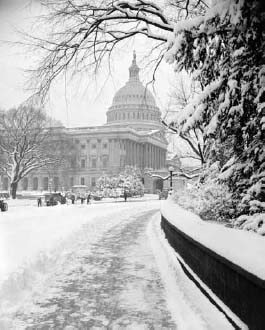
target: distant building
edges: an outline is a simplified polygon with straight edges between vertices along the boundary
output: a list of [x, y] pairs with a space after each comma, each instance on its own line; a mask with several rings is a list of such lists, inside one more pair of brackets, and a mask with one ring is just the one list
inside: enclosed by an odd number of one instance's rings
[[[102, 126], [71, 128], [60, 127], [54, 128], [54, 132], [60, 139], [64, 139], [69, 142], [69, 158], [65, 165], [58, 168], [42, 169], [33, 172], [27, 177], [20, 182], [18, 190], [69, 190], [75, 185], [85, 185], [92, 189], [96, 184], [97, 179], [103, 174], [110, 175], [114, 175], [123, 170], [126, 165], [136, 166], [141, 169], [150, 168], [156, 170], [164, 168], [166, 164], [167, 142], [162, 125], [160, 120], [161, 114], [154, 97], [150, 91], [142, 84], [139, 78], [139, 68], [136, 62], [136, 56], [134, 52], [132, 63], [129, 69], [129, 80], [114, 96], [112, 104], [107, 112], [107, 123]], [[7, 178], [2, 178], [2, 189], [7, 190], [8, 186]]]

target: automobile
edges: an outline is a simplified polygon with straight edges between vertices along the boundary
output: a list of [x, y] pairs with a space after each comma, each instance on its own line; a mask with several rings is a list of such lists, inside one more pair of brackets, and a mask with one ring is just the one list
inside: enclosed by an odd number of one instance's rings
[[4, 212], [8, 210], [8, 204], [4, 199], [0, 199], [0, 208], [2, 212]]
[[44, 195], [46, 205], [49, 206], [54, 206], [58, 204], [58, 203], [65, 204], [66, 202], [66, 198], [60, 193], [48, 193]]
[[102, 196], [98, 194], [94, 193], [95, 194], [91, 194], [91, 198], [96, 201], [98, 201], [102, 200], [103, 196]]

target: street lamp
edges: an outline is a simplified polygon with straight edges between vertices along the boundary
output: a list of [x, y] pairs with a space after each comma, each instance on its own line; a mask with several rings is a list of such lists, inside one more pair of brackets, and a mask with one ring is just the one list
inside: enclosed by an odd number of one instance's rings
[[172, 190], [173, 183], [172, 180], [174, 168], [175, 167], [171, 166], [168, 168], [170, 175], [170, 190]]

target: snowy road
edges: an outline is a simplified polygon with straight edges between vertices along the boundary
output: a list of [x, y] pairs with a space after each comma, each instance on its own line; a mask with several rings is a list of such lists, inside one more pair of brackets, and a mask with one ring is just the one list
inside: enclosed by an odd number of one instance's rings
[[[118, 210], [112, 206], [105, 206], [105, 215], [100, 215], [103, 206], [99, 209], [95, 206], [93, 210], [87, 206], [76, 208], [74, 212], [78, 214], [84, 212], [98, 215], [85, 223], [71, 235], [67, 235], [65, 240], [59, 244], [52, 257], [45, 256], [43, 260], [38, 259], [33, 263], [23, 273], [26, 283], [20, 290], [9, 294], [9, 302], [2, 302], [1, 328], [12, 329], [26, 328], [31, 329], [86, 329], [101, 328], [118, 329], [124, 328], [139, 329], [149, 329], [155, 326], [156, 328], [175, 329], [176, 327], [166, 306], [164, 290], [151, 248], [148, 242], [146, 234], [146, 227], [152, 215], [159, 210], [159, 201], [121, 204]], [[31, 275], [38, 264], [38, 272]], [[51, 212], [44, 209], [38, 212]], [[67, 211], [71, 214], [71, 205]], [[13, 281], [13, 285], [19, 285]]]
[[146, 241], [145, 230], [147, 223], [154, 211], [139, 212], [129, 219], [125, 218], [106, 232], [102, 238], [93, 242], [79, 242], [68, 261], [64, 263], [63, 271], [55, 273], [44, 295], [37, 297], [35, 301], [36, 313], [25, 312], [18, 315], [18, 319], [24, 320], [29, 329], [46, 329], [50, 327], [58, 329], [71, 326], [75, 329], [109, 328], [118, 329], [128, 326], [135, 329], [149, 329], [155, 326], [159, 329], [174, 329], [175, 326], [167, 310], [163, 295], [163, 287], [157, 270], [152, 252]]
[[217, 311], [184, 274], [161, 231], [159, 213], [160, 201], [150, 200], [115, 204], [73, 205], [64, 205], [53, 208], [38, 208], [31, 206], [27, 208], [14, 207], [10, 212], [0, 219], [0, 242], [2, 258], [7, 261], [2, 269], [5, 279], [0, 286], [0, 330], [21, 329], [132, 329], [136, 330], [147, 329], [182, 329], [186, 330], [215, 329], [227, 329], [231, 328], [221, 313]]

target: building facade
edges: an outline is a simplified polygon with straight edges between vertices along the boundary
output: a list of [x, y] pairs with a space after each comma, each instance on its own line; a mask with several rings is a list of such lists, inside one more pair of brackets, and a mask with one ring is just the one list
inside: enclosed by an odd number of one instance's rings
[[[141, 83], [139, 76], [140, 70], [136, 62], [136, 56], [134, 52], [132, 63], [129, 69], [129, 78], [126, 84], [121, 88], [117, 92], [114, 96], [113, 101], [107, 112], [107, 120], [106, 124], [101, 126], [70, 128], [60, 127], [54, 128], [54, 134], [65, 141], [69, 147], [68, 150], [68, 160], [64, 165], [47, 169], [41, 169], [32, 173], [20, 182], [18, 190], [68, 190], [75, 185], [85, 185], [92, 189], [96, 184], [97, 179], [104, 174], [109, 175], [114, 175], [123, 170], [126, 165], [135, 166], [143, 170], [147, 168], [158, 169], [164, 168], [166, 163], [167, 143], [164, 130], [161, 123], [161, 114], [154, 97], [150, 91]], [[7, 186], [7, 181], [3, 183]]]

